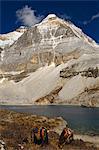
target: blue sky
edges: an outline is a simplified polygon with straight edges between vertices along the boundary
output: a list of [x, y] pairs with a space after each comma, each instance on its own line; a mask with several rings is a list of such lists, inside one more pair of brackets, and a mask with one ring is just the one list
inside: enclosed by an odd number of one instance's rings
[[[38, 21], [47, 16], [48, 14], [53, 13], [64, 18], [64, 19], [68, 19], [72, 21], [75, 25], [81, 28], [84, 32], [85, 33], [91, 37], [97, 42], [99, 43], [99, 0], [95, 1], [72, 1], [61, 0], [55, 1], [50, 0], [50, 1], [45, 0], [43, 1], [39, 0], [35, 1], [31, 0], [10, 0], [12, 1], [6, 0], [0, 0], [0, 8], [1, 6], [0, 13], [0, 33], [6, 33], [14, 30], [20, 26], [25, 24], [26, 25], [29, 20], [30, 24], [33, 22], [34, 24]], [[22, 18], [25, 16], [22, 16], [24, 12], [23, 11], [24, 7], [25, 9], [24, 11], [28, 10], [28, 14], [30, 18]], [[25, 15], [27, 15], [26, 12]]]

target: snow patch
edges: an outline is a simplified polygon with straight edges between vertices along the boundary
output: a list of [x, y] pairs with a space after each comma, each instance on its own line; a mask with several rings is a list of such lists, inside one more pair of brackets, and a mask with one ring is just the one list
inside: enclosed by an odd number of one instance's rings
[[[11, 32], [7, 34], [1, 34], [0, 37], [1, 37], [0, 42], [0, 47], [4, 49], [6, 46], [9, 46], [13, 44], [23, 33], [21, 32], [20, 32], [15, 31]], [[3, 37], [4, 40], [2, 40]]]

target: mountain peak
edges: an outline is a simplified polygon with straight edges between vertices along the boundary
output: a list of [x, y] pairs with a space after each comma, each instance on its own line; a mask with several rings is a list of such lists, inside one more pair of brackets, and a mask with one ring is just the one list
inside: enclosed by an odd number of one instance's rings
[[24, 33], [27, 29], [27, 27], [23, 26], [21, 26], [17, 29], [15, 30], [18, 32]]
[[54, 14], [49, 14], [46, 18], [45, 17], [43, 21], [53, 20], [57, 18], [59, 18]]
[[54, 14], [50, 14], [44, 19], [50, 19], [58, 17]]

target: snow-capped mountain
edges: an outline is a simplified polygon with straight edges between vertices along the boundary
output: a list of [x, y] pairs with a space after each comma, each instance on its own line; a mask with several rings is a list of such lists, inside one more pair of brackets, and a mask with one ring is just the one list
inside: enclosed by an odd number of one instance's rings
[[82, 32], [82, 30], [77, 27], [70, 22], [62, 20], [55, 15], [54, 14], [50, 14], [40, 23], [33, 26], [25, 31], [13, 44], [13, 45], [8, 48], [1, 50], [0, 73], [0, 79], [1, 77], [0, 86], [0, 99], [1, 103], [24, 104], [46, 104], [55, 103], [75, 104], [79, 105], [83, 104], [90, 105], [99, 105], [99, 45], [93, 40]]
[[[53, 60], [57, 65], [59, 64], [63, 61], [64, 62], [71, 58], [77, 58], [81, 55], [85, 53], [88, 54], [94, 53], [98, 53], [99, 46], [90, 38], [84, 34], [81, 30], [71, 23], [67, 21], [65, 21], [59, 18], [55, 15], [54, 14], [50, 14], [40, 23], [32, 27], [22, 34], [20, 38], [9, 48], [8, 48], [3, 51], [2, 50], [1, 57], [0, 68], [4, 68], [6, 71], [21, 70], [26, 69], [26, 66], [28, 62], [28, 67], [31, 68], [31, 64], [32, 62], [32, 66], [37, 64], [44, 65], [47, 63], [51, 63]], [[67, 58], [68, 53], [70, 58]], [[20, 67], [15, 67], [18, 66]]]
[[0, 48], [4, 49], [5, 48], [8, 46], [8, 47], [12, 45], [26, 30], [27, 29], [23, 26], [19, 27], [21, 28], [15, 29], [17, 30], [6, 34], [0, 34]]
[[[54, 35], [58, 34], [55, 32], [57, 31], [58, 27], [63, 27], [61, 26], [65, 27], [63, 28], [64, 30], [62, 31], [65, 31], [63, 34], [63, 32], [59, 33], [62, 35], [63, 38], [64, 33], [66, 37], [66, 34], [66, 29], [71, 31], [71, 35], [68, 36], [69, 31], [68, 33], [67, 31], [67, 35], [68, 39], [70, 37], [74, 37], [74, 36], [79, 38], [85, 41], [86, 42], [87, 42], [93, 46], [97, 46], [96, 47], [98, 46], [94, 40], [93, 40], [85, 34], [84, 34], [80, 28], [76, 27], [73, 23], [69, 21], [70, 22], [66, 21], [63, 21], [65, 20], [58, 18], [55, 14], [51, 14], [49, 15], [42, 21], [40, 25], [41, 25], [41, 31], [42, 29], [44, 30], [48, 30], [48, 28], [55, 28], [54, 29], [54, 31], [56, 27], [56, 31], [55, 30]], [[54, 27], [53, 24], [56, 24]], [[60, 29], [62, 28], [58, 28]], [[50, 24], [50, 27], [49, 26]]]

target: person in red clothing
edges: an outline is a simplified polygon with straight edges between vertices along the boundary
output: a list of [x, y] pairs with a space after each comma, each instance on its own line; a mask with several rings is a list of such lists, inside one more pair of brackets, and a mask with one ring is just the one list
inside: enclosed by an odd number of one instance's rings
[[61, 149], [66, 143], [70, 143], [73, 139], [73, 131], [69, 128], [68, 128], [67, 124], [66, 126], [63, 130], [59, 138], [59, 143], [58, 145]]

